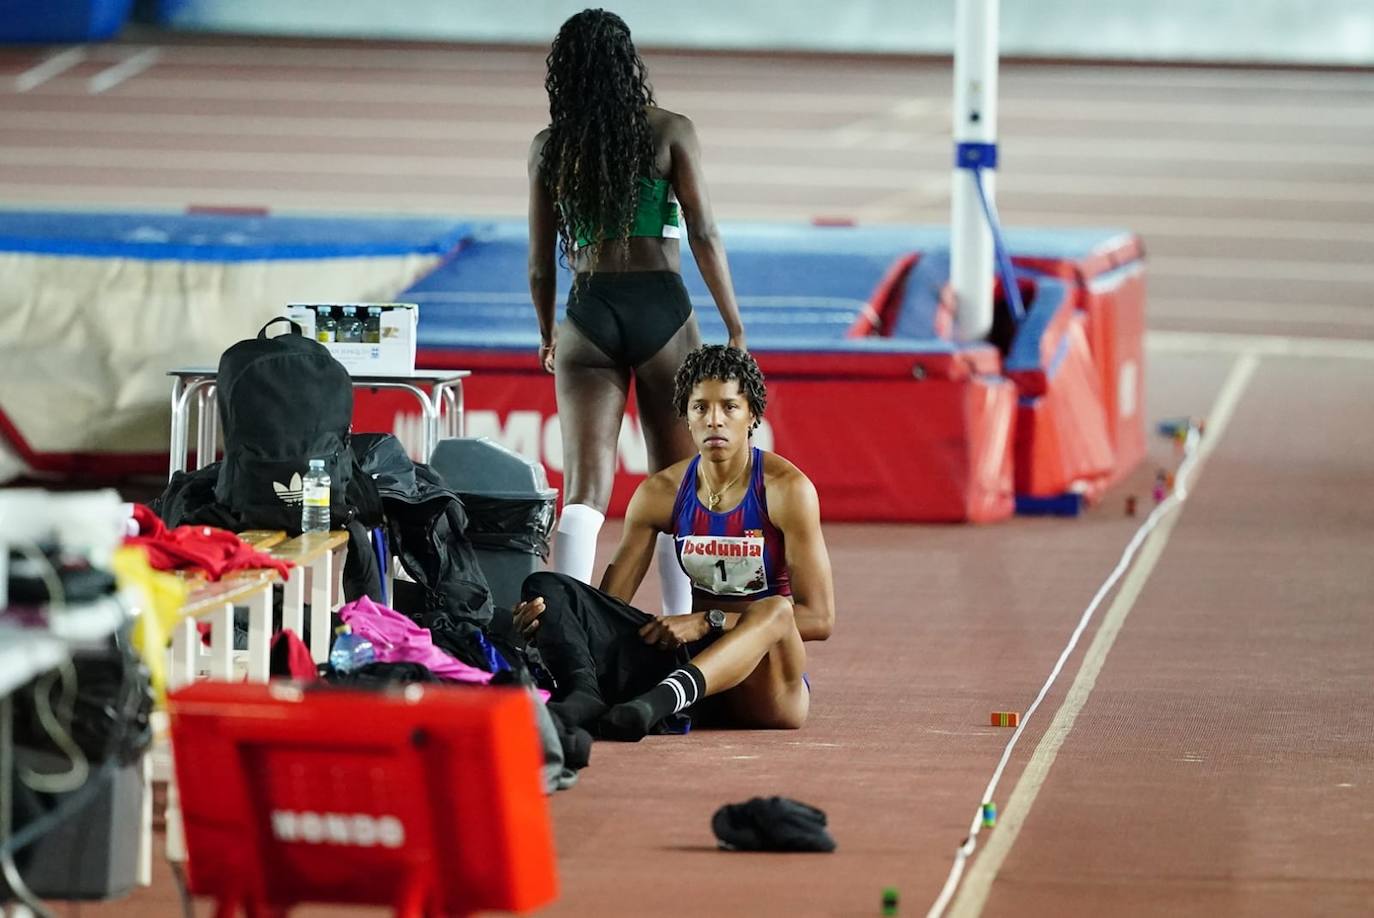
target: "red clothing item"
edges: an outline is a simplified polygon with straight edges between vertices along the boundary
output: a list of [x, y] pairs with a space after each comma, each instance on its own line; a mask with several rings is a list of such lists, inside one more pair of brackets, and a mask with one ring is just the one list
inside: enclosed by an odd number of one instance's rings
[[198, 570], [204, 572], [210, 580], [214, 581], [233, 571], [251, 569], [274, 569], [285, 578], [292, 564], [256, 550], [241, 541], [236, 534], [222, 529], [200, 525], [183, 525], [171, 530], [145, 505], [136, 504], [133, 515], [141, 534], [124, 538], [124, 544], [144, 547], [153, 568], [160, 570]]
[[308, 648], [297, 634], [292, 629], [283, 629], [275, 634], [272, 639], [270, 672], [272, 676], [283, 676], [299, 681], [316, 681], [319, 677], [317, 667]]

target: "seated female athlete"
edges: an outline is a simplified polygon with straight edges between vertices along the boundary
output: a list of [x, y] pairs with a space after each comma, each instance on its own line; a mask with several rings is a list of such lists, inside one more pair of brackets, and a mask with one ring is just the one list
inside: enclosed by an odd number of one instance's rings
[[[709, 344], [690, 352], [675, 375], [674, 403], [695, 443], [697, 455], [650, 476], [639, 486], [630, 503], [619, 548], [596, 589], [565, 575], [544, 571], [527, 577], [514, 615], [516, 628], [536, 645], [559, 686], [553, 706], [571, 725], [595, 725], [602, 736], [638, 740], [663, 719], [709, 696], [720, 696], [715, 710], [726, 725], [750, 728], [799, 728], [810, 709], [803, 641], [828, 639], [834, 622], [833, 584], [814, 485], [802, 472], [782, 457], [753, 447], [749, 438], [763, 416], [767, 391], [755, 360], [741, 349]], [[672, 535], [679, 563], [693, 583], [693, 613], [656, 617], [629, 605], [649, 567], [658, 533]]]

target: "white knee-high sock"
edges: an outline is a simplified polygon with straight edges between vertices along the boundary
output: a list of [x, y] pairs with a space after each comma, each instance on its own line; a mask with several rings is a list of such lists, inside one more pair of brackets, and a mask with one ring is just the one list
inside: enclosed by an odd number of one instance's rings
[[597, 537], [605, 518], [603, 513], [588, 505], [572, 504], [564, 507], [559, 521], [555, 540], [553, 570], [570, 576], [591, 585], [595, 560]]
[[658, 533], [655, 549], [656, 561], [661, 585], [664, 615], [674, 615], [690, 613], [692, 609], [692, 593], [691, 582], [679, 563], [676, 555], [674, 537], [667, 533]]

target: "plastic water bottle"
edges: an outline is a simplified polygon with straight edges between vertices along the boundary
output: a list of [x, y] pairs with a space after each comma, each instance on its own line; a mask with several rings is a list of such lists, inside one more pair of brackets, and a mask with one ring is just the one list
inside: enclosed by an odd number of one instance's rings
[[337, 340], [338, 325], [332, 314], [333, 310], [329, 307], [325, 306], [316, 308], [317, 317], [316, 322], [316, 340], [325, 343], [331, 343]]
[[381, 343], [381, 317], [382, 309], [378, 305], [367, 308], [367, 316], [363, 326], [363, 343]]
[[363, 341], [363, 322], [357, 314], [357, 308], [352, 306], [345, 306], [340, 308], [341, 317], [337, 323], [337, 331], [336, 342], [359, 343]]
[[375, 650], [373, 644], [362, 636], [354, 634], [349, 624], [342, 624], [336, 630], [336, 636], [329, 655], [329, 662], [337, 672], [351, 672], [375, 660]]
[[308, 472], [303, 482], [302, 532], [328, 532], [330, 528], [330, 478], [325, 470], [324, 459], [310, 459]]

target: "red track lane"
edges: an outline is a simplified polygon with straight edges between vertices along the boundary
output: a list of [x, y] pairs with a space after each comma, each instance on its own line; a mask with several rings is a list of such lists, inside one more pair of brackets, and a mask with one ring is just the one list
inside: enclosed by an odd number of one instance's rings
[[[1371, 854], [1370, 578], [1372, 360], [1265, 357], [1244, 395], [995, 881], [985, 914], [1367, 914], [1374, 910]], [[1139, 522], [1120, 512], [1128, 492], [1146, 504], [1154, 466], [1178, 461], [1162, 441], [1150, 461], [1084, 518], [966, 527], [828, 526], [840, 607], [835, 638], [812, 649], [812, 721], [798, 733], [706, 732], [626, 746], [599, 743], [578, 785], [553, 799], [563, 896], [551, 915], [874, 915], [884, 886], [901, 889], [903, 914], [920, 914], [934, 900], [1007, 735], [986, 725], [990, 710], [1021, 710], [1039, 687], [1074, 623]], [[97, 97], [86, 92], [90, 78], [136, 49], [120, 44], [25, 94], [8, 88], [44, 51], [0, 49], [0, 197], [10, 206], [184, 206], [189, 203], [262, 204], [278, 209], [518, 215], [524, 211], [524, 149], [544, 117], [539, 51], [218, 39], [165, 42], [162, 63]], [[1374, 339], [1370, 267], [1374, 243], [1373, 74], [1011, 64], [1003, 68], [1001, 211], [1011, 225], [1117, 225], [1141, 231], [1149, 253], [1151, 329]], [[701, 128], [717, 211], [735, 220], [852, 215], [863, 221], [947, 221], [948, 62], [647, 53], [662, 104], [690, 112]], [[826, 808], [840, 849], [830, 856], [754, 856], [716, 852], [707, 823], [718, 804], [777, 792]], [[1207, 413], [1235, 355], [1222, 349], [1189, 356], [1154, 347], [1147, 370], [1146, 417]], [[176, 894], [160, 859], [154, 885], [120, 902], [82, 906], [91, 915], [176, 915]], [[1078, 669], [1081, 647], [1016, 752], [1002, 786], [1010, 794]], [[618, 530], [603, 532], [603, 558]]]

